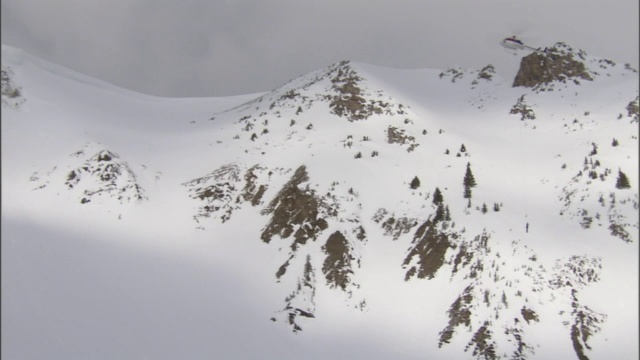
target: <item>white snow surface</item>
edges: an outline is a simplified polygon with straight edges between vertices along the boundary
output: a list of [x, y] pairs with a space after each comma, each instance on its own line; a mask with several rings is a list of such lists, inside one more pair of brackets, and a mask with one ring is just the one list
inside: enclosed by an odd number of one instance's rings
[[[478, 70], [462, 69], [454, 82], [442, 69], [398, 70], [360, 63], [344, 63], [359, 76], [363, 97], [386, 102], [390, 112], [355, 121], [334, 114], [323, 96], [331, 91], [329, 72], [340, 64], [300, 77], [270, 92], [220, 98], [160, 98], [137, 93], [76, 73], [2, 44], [2, 66], [9, 68], [24, 100], [18, 107], [2, 106], [2, 359], [479, 359], [468, 346], [477, 328], [490, 318], [497, 358], [510, 358], [517, 345], [504, 332], [523, 307], [533, 309], [541, 321], [523, 325], [523, 337], [530, 348], [522, 358], [541, 359], [578, 358], [571, 340], [570, 289], [550, 290], [554, 272], [576, 255], [600, 264], [597, 281], [575, 286], [581, 304], [606, 317], [588, 340], [588, 359], [634, 359], [638, 355], [638, 127], [625, 108], [638, 97], [638, 73], [619, 64], [599, 68], [598, 58], [586, 57], [588, 66], [600, 74], [592, 81], [560, 83], [550, 92], [511, 86], [512, 78], [477, 79]], [[457, 230], [470, 245], [477, 234], [488, 233], [492, 251], [476, 249], [487, 270], [475, 279], [452, 272], [453, 248], [433, 279], [404, 279], [408, 268], [401, 266], [411, 247], [416, 227], [393, 240], [373, 218], [381, 208], [391, 215], [416, 219], [418, 226], [435, 213], [431, 194], [439, 187]], [[260, 236], [270, 217], [261, 212], [301, 165], [307, 166], [309, 188], [319, 194], [336, 193], [339, 210], [316, 241], [310, 240], [294, 254], [289, 240], [274, 236], [267, 245]], [[239, 204], [224, 223], [218, 214], [195, 219], [199, 203], [184, 184], [233, 163], [241, 173], [256, 164], [267, 170], [255, 174], [267, 187], [260, 205]], [[347, 292], [327, 285], [322, 270], [326, 238], [336, 230], [348, 234], [358, 224], [366, 231], [366, 242], [348, 240], [359, 263]], [[139, 185], [144, 200], [140, 202], [96, 192], [87, 204], [81, 201], [102, 185], [81, 168], [101, 150], [108, 150], [127, 173], [115, 186]], [[476, 307], [467, 326], [456, 326], [450, 343], [438, 346], [438, 338], [449, 322], [448, 309], [471, 283], [481, 305], [483, 291], [491, 292], [492, 306]], [[293, 334], [282, 309], [301, 277], [307, 254], [315, 274], [315, 291], [305, 290], [290, 303], [314, 312], [314, 318], [297, 318], [302, 330]], [[468, 162], [477, 181], [469, 209], [463, 195], [463, 178]], [[510, 111], [522, 94], [537, 118], [524, 121]], [[392, 125], [415, 139], [406, 144], [388, 143], [387, 130]], [[626, 226], [628, 242], [611, 234], [609, 218], [613, 216]], [[615, 188], [618, 169], [628, 176], [631, 189]], [[74, 169], [85, 191], [66, 184]], [[278, 280], [274, 273], [293, 254], [286, 274]], [[593, 168], [601, 175], [606, 167], [612, 172], [603, 179], [586, 176]], [[416, 175], [421, 183], [416, 190], [408, 185]], [[506, 294], [509, 305], [500, 305], [500, 295]], [[583, 162], [599, 160], [599, 168]], [[488, 270], [492, 262], [503, 270]], [[590, 226], [580, 225], [591, 216]]]

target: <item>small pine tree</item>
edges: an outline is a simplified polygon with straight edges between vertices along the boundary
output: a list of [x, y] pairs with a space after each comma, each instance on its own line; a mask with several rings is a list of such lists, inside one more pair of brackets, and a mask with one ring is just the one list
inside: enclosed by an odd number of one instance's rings
[[616, 188], [620, 189], [624, 189], [629, 188], [631, 187], [628, 179], [626, 175], [619, 169], [618, 177], [616, 183]]
[[412, 189], [417, 189], [420, 185], [420, 181], [418, 177], [416, 175], [412, 181], [411, 180], [410, 187]]
[[441, 204], [437, 207], [435, 216], [433, 220], [434, 223], [445, 219], [445, 210], [442, 204]]
[[472, 196], [472, 192], [470, 187], [466, 186], [464, 187], [463, 198], [470, 199]]
[[443, 203], [443, 197], [440, 190], [436, 186], [436, 188], [433, 195], [433, 204], [438, 205]]
[[466, 148], [464, 144], [462, 144], [460, 150], [460, 152], [464, 153], [465, 151], [466, 153]]
[[452, 221], [451, 220], [450, 212], [448, 206], [446, 206], [445, 209], [445, 216], [444, 220], [448, 221]]
[[499, 212], [500, 208], [498, 203], [494, 203], [493, 208], [494, 212]]
[[487, 203], [483, 203], [481, 210], [483, 214], [486, 214], [488, 210], [486, 204]]
[[612, 142], [612, 146], [615, 147], [619, 145], [619, 144], [618, 140], [614, 138]]
[[473, 175], [470, 167], [470, 163], [468, 163], [467, 166], [466, 172], [464, 177], [463, 184], [466, 187], [470, 187], [468, 188], [474, 187], [477, 185], [475, 179]]

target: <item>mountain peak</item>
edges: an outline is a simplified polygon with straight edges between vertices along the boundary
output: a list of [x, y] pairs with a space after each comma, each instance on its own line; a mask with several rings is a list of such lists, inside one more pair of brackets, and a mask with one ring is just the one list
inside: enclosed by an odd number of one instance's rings
[[[581, 85], [581, 81], [592, 81], [600, 75], [600, 71], [608, 70], [617, 66], [613, 61], [606, 59], [589, 56], [584, 50], [575, 49], [563, 42], [558, 42], [551, 47], [547, 47], [543, 50], [536, 51], [522, 58], [518, 72], [513, 83], [513, 87], [527, 87], [532, 88], [536, 91], [550, 91], [554, 88], [553, 84], [571, 82], [577, 85]], [[631, 71], [636, 71], [627, 65], [624, 70]]]

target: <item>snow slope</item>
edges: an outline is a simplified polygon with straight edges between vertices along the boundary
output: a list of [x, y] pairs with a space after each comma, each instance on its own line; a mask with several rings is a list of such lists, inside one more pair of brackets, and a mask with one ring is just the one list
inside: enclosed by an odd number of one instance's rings
[[[159, 98], [131, 92], [60, 67], [3, 44], [2, 176], [2, 359], [61, 358], [137, 359], [210, 358], [471, 359], [638, 358], [638, 72], [558, 43], [549, 57], [566, 54], [583, 64], [591, 80], [571, 76], [530, 88], [512, 86], [512, 80], [496, 76], [493, 69], [400, 70], [344, 61], [297, 78], [270, 92], [223, 98]], [[476, 180], [469, 199], [463, 197], [467, 167]], [[618, 170], [627, 175], [631, 188], [617, 189]], [[20, 96], [4, 96], [18, 87]]]

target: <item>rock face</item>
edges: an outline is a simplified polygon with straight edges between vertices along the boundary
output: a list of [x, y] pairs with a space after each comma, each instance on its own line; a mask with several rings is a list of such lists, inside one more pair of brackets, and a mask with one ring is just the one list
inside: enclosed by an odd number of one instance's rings
[[538, 51], [522, 58], [519, 70], [513, 82], [513, 87], [527, 87], [539, 90], [544, 91], [546, 85], [556, 81], [564, 83], [571, 81], [577, 84], [582, 80], [592, 81], [593, 77], [588, 70], [584, 63], [586, 53], [582, 51], [575, 53], [573, 49], [562, 43], [557, 43], [545, 52]]
[[3, 66], [1, 70], [1, 92], [2, 106], [5, 106], [16, 109], [24, 102], [24, 98], [22, 96], [22, 92], [20, 87], [16, 85], [12, 79], [13, 73], [11, 68]]
[[114, 202], [118, 204], [139, 203], [148, 199], [143, 188], [139, 183], [136, 175], [127, 162], [122, 160], [118, 154], [106, 149], [99, 150], [91, 156], [86, 158], [87, 152], [94, 153], [96, 147], [89, 144], [84, 148], [70, 155], [72, 165], [66, 165], [73, 169], [60, 175], [60, 167], [56, 166], [42, 177], [37, 172], [32, 175], [30, 180], [36, 183], [36, 190], [46, 189], [57, 183], [63, 183], [64, 188], [73, 193], [81, 204], [86, 204], [94, 202]]
[[[285, 299], [285, 307], [281, 312], [285, 317], [285, 322], [291, 326], [294, 333], [302, 330], [298, 317], [307, 318], [314, 318], [315, 306], [314, 302], [316, 287], [315, 273], [312, 265], [310, 256], [307, 256], [302, 275], [298, 279], [295, 290]], [[277, 321], [276, 317], [272, 317], [272, 321]]]
[[303, 245], [309, 240], [315, 240], [319, 232], [327, 228], [327, 221], [319, 215], [319, 202], [313, 190], [299, 188], [300, 184], [309, 180], [305, 166], [300, 166], [290, 180], [270, 203], [268, 207], [263, 211], [263, 214], [272, 216], [270, 221], [263, 231], [261, 237], [263, 241], [268, 243], [274, 235], [278, 235], [283, 238], [287, 238], [293, 234], [294, 236], [294, 241], [291, 246], [294, 251], [299, 245]]

